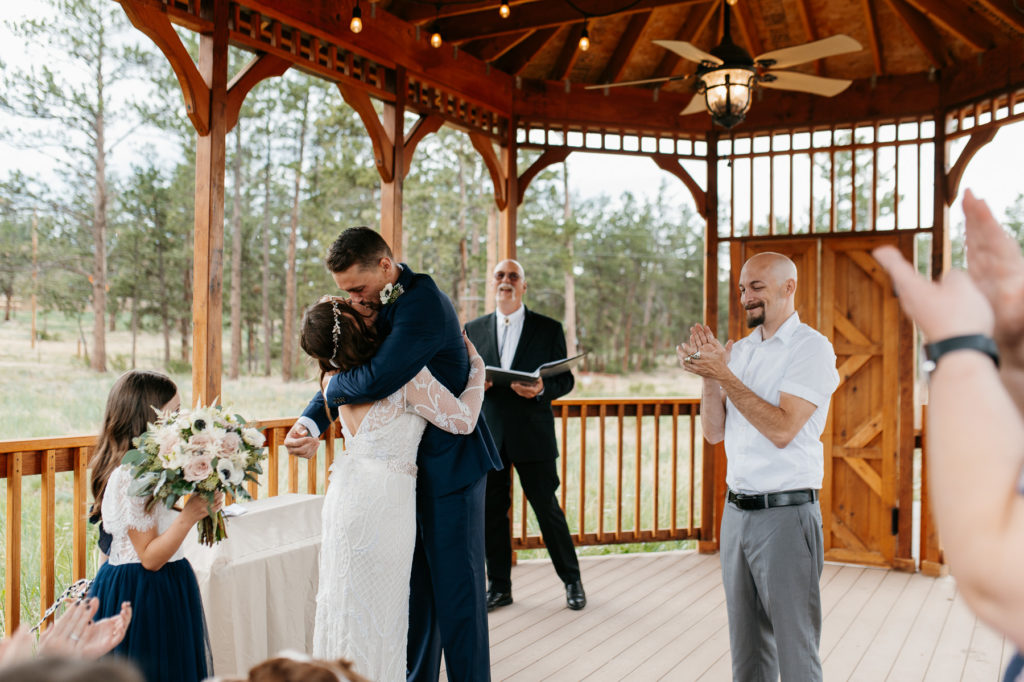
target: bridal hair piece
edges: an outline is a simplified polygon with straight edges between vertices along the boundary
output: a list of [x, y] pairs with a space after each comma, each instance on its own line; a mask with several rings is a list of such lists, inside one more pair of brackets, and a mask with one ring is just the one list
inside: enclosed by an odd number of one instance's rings
[[337, 356], [339, 349], [339, 341], [341, 333], [340, 316], [340, 311], [336, 298], [331, 299], [333, 319], [332, 337], [333, 347], [332, 357], [328, 360], [333, 367], [340, 369], [340, 366], [336, 363], [334, 358]]

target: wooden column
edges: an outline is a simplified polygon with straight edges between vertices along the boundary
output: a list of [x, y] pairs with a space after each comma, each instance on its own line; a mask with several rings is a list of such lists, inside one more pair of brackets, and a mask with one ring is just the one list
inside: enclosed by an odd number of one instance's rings
[[[704, 244], [704, 322], [718, 333], [718, 260], [719, 240], [718, 213], [717, 134], [712, 131], [707, 138], [707, 185], [704, 204], [706, 224]], [[719, 549], [718, 535], [720, 520], [719, 498], [724, 499], [723, 490], [725, 463], [724, 446], [715, 447], [702, 438], [701, 527], [701, 540], [698, 544], [700, 552], [713, 552]]]
[[951, 252], [949, 234], [949, 205], [952, 199], [949, 195], [949, 187], [947, 182], [949, 145], [946, 136], [946, 112], [942, 111], [935, 116], [933, 201], [932, 253], [931, 273], [934, 280], [951, 268]]
[[200, 35], [199, 73], [210, 90], [209, 105], [209, 133], [197, 137], [194, 245], [193, 348], [193, 404], [200, 402], [207, 404], [221, 396], [222, 354], [222, 294], [224, 227], [224, 191], [227, 121], [226, 112], [228, 69], [228, 0], [204, 0], [202, 7], [203, 17], [213, 22], [213, 32]]
[[391, 248], [396, 260], [401, 260], [403, 251], [403, 191], [405, 175], [404, 120], [405, 109], [406, 75], [404, 68], [396, 67], [396, 103], [384, 102], [382, 121], [387, 140], [393, 148], [391, 181], [381, 180], [381, 216], [380, 233]]
[[518, 120], [514, 117], [510, 117], [505, 142], [501, 147], [501, 164], [504, 171], [504, 179], [506, 184], [505, 193], [506, 200], [504, 207], [501, 207], [498, 230], [498, 261], [516, 258], [516, 228], [518, 201], [518, 175], [516, 130]]

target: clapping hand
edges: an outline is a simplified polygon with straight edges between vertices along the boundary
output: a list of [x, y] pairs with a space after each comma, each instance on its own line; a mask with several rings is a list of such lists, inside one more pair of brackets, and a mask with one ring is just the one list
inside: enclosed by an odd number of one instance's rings
[[92, 619], [99, 607], [99, 600], [95, 597], [86, 600], [77, 600], [70, 604], [65, 612], [48, 628], [39, 636], [38, 649], [41, 655], [76, 657], [88, 659], [95, 659], [108, 653], [124, 639], [132, 617], [131, 603], [123, 602], [120, 613], [93, 623]]
[[728, 373], [728, 363], [731, 351], [732, 340], [723, 347], [708, 325], [696, 324], [691, 327], [689, 340], [678, 345], [676, 351], [681, 366], [684, 370], [705, 378], [719, 379]]

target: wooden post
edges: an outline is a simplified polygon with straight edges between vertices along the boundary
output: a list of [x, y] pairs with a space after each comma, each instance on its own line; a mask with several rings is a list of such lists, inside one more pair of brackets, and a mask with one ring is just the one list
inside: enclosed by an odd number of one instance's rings
[[404, 125], [406, 82], [405, 70], [399, 66], [396, 70], [396, 98], [395, 103], [384, 102], [382, 122], [387, 139], [382, 141], [383, 144], [390, 144], [393, 149], [393, 163], [390, 181], [381, 180], [381, 234], [390, 247], [396, 260], [401, 261], [403, 254], [403, 193], [405, 174], [405, 154]]
[[21, 607], [20, 600], [21, 580], [21, 515], [23, 455], [19, 452], [7, 455], [6, 538], [6, 555], [8, 559], [6, 564], [4, 601], [6, 636], [11, 636], [19, 624]]
[[228, 32], [229, 0], [206, 0], [201, 7], [204, 18], [213, 21], [213, 32], [200, 35], [199, 72], [210, 90], [209, 134], [197, 136], [194, 245], [193, 346], [193, 403], [207, 404], [221, 396], [222, 354], [222, 293], [224, 226], [224, 191], [227, 121], [226, 113], [228, 62]]
[[48, 448], [43, 455], [40, 476], [40, 614], [44, 613], [55, 598], [55, 532], [56, 528], [55, 507], [55, 493], [56, 451]]
[[936, 279], [951, 268], [951, 252], [949, 236], [949, 201], [947, 181], [949, 146], [946, 136], [945, 121], [947, 112], [941, 111], [935, 117], [933, 202], [932, 253], [931, 273], [932, 279]]
[[504, 171], [506, 186], [506, 202], [500, 213], [498, 236], [498, 262], [508, 259], [516, 259], [516, 228], [518, 201], [518, 176], [516, 130], [517, 126], [517, 117], [510, 117], [506, 134], [506, 140], [501, 149], [501, 163]]
[[[710, 132], [707, 139], [708, 155], [707, 159], [706, 222], [704, 253], [704, 321], [713, 331], [718, 332], [718, 252], [719, 248], [718, 223], [717, 133]], [[699, 550], [704, 553], [718, 551], [718, 531], [720, 519], [717, 513], [716, 499], [719, 493], [720, 480], [724, 480], [725, 459], [720, 453], [724, 453], [724, 448], [714, 446], [702, 438], [701, 520]]]

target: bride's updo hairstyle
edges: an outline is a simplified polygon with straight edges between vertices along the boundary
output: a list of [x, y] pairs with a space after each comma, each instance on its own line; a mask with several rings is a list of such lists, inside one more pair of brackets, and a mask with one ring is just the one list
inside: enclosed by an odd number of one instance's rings
[[374, 324], [367, 321], [348, 301], [334, 297], [328, 297], [309, 307], [304, 314], [301, 327], [300, 345], [304, 352], [316, 360], [322, 372], [346, 371], [367, 363], [377, 352], [383, 337]]

